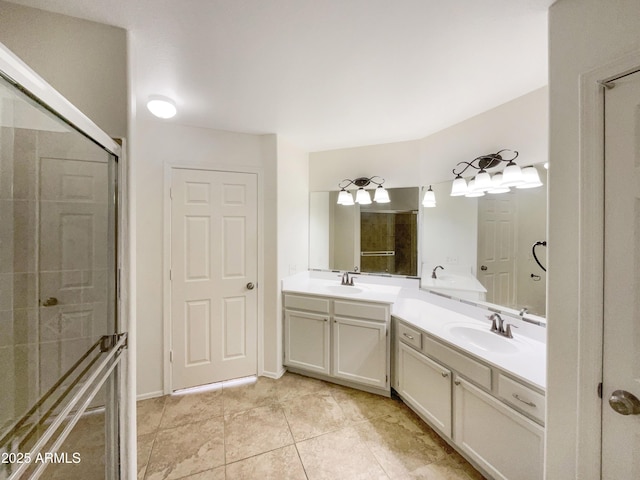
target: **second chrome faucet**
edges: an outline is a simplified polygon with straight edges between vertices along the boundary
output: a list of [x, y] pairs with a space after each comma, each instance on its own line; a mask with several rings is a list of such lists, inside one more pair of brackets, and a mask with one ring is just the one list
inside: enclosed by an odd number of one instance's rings
[[[507, 338], [514, 338], [511, 330], [512, 325], [508, 324], [504, 325], [504, 321], [499, 313], [494, 313], [486, 318], [492, 321], [491, 331], [499, 335], [503, 336]], [[518, 327], [512, 326], [516, 329]]]

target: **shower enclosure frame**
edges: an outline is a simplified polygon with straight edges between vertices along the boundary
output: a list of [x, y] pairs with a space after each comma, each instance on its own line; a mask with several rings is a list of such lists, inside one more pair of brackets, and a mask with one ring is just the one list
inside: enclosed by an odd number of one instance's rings
[[124, 140], [115, 141], [0, 42], [0, 76], [12, 84], [25, 95], [53, 114], [69, 126], [115, 157], [116, 168], [115, 229], [115, 255], [117, 263], [115, 272], [116, 328], [115, 336], [126, 333], [126, 343], [122, 358], [115, 368], [115, 381], [108, 380], [105, 384], [108, 389], [116, 391], [112, 398], [116, 404], [118, 418], [107, 419], [107, 442], [111, 436], [110, 458], [106, 458], [108, 479], [136, 478], [137, 474], [135, 454], [136, 437], [135, 418], [135, 337], [131, 336], [130, 311], [130, 266], [128, 199], [128, 166], [124, 154]]

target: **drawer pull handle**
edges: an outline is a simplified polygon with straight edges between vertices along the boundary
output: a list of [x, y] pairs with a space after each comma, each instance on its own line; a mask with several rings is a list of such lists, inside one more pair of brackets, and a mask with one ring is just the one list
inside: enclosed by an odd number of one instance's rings
[[449, 376], [450, 375], [446, 372], [441, 372], [442, 377], [445, 378]]
[[455, 380], [454, 383], [456, 386], [459, 386], [461, 382], [459, 380]]
[[511, 395], [517, 400], [531, 407], [536, 407], [536, 404], [532, 402], [522, 399], [518, 394], [514, 393]]
[[404, 336], [411, 340], [414, 340], [414, 337], [406, 333], [403, 333]]

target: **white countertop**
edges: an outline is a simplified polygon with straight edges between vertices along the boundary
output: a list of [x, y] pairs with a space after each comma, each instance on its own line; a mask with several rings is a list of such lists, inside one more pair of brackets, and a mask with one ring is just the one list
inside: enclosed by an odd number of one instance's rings
[[414, 279], [376, 277], [363, 275], [355, 275], [354, 287], [340, 285], [340, 272], [316, 272], [312, 271], [294, 275], [282, 280], [282, 292], [295, 293], [390, 304], [392, 315], [425, 332], [494, 366], [542, 389], [546, 389], [546, 343], [539, 340], [545, 338], [545, 331], [543, 327], [532, 325], [511, 317], [504, 317], [506, 322], [515, 326], [513, 339], [505, 339], [495, 334], [498, 342], [509, 342], [508, 348], [517, 347], [517, 353], [501, 353], [460, 337], [459, 328], [456, 335], [455, 327], [462, 327], [489, 332], [491, 323], [484, 318], [488, 311], [466, 306], [465, 313], [436, 304], [448, 301], [441, 299], [434, 299], [433, 295], [420, 291]]
[[421, 283], [422, 288], [446, 291], [454, 291], [458, 290], [483, 293], [487, 292], [486, 288], [478, 281], [476, 277], [470, 274], [449, 274], [439, 273], [436, 279], [429, 277], [422, 278]]
[[[451, 330], [452, 326], [467, 326], [489, 331], [491, 325], [489, 321], [465, 315], [430, 303], [424, 299], [400, 295], [392, 307], [392, 315], [419, 329], [488, 363], [542, 389], [546, 389], [546, 347], [545, 343], [524, 335], [514, 328], [513, 339], [503, 339], [518, 348], [518, 353], [502, 353], [484, 348], [472, 342], [467, 342], [454, 335]], [[505, 318], [505, 323], [515, 323], [511, 319]], [[499, 340], [503, 338], [496, 335]]]
[[311, 278], [298, 278], [292, 279], [284, 279], [282, 288], [283, 292], [325, 296], [354, 300], [391, 304], [395, 302], [401, 290], [401, 286], [381, 285], [356, 281], [354, 286], [342, 286], [338, 278], [330, 280]]

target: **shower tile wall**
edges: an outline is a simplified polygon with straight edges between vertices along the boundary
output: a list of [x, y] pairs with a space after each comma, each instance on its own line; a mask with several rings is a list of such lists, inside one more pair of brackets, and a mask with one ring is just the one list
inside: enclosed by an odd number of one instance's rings
[[[107, 329], [107, 260], [106, 256], [107, 192], [107, 166], [104, 154], [74, 133], [56, 132], [2, 127], [0, 131], [0, 322], [0, 370], [7, 381], [0, 390], [0, 430], [22, 415]], [[58, 305], [41, 306], [49, 297], [58, 299]]]
[[34, 176], [36, 152], [35, 144], [37, 132], [3, 127], [0, 131], [0, 223], [0, 276], [0, 329], [3, 333], [0, 337], [0, 368], [6, 381], [6, 388], [0, 389], [0, 426], [7, 426], [14, 417], [22, 414], [39, 396], [38, 373], [38, 319], [36, 245], [36, 194]]

